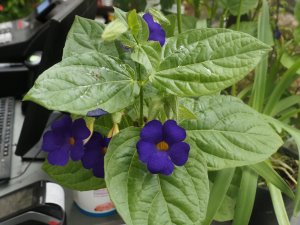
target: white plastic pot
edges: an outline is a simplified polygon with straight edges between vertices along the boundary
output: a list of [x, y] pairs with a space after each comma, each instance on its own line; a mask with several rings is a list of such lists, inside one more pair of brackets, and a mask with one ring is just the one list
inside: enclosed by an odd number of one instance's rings
[[103, 217], [114, 214], [116, 211], [114, 206], [111, 200], [110, 199], [108, 192], [106, 188], [103, 189], [87, 191], [73, 191], [73, 197], [74, 201], [78, 207], [81, 212], [86, 215], [94, 217]]

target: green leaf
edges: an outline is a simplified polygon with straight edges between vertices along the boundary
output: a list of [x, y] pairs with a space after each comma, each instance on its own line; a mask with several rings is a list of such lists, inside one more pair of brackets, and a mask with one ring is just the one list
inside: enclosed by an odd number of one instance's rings
[[91, 20], [77, 16], [76, 16], [73, 24], [68, 34], [63, 53], [63, 59], [77, 54], [81, 54], [89, 52], [101, 52], [101, 53], [113, 56], [118, 56], [118, 54], [114, 43], [110, 42], [104, 42], [101, 38], [105, 25], [97, 22], [93, 20]]
[[33, 101], [51, 110], [64, 111], [74, 114], [85, 115], [90, 111], [99, 108], [111, 113], [119, 111], [133, 103], [135, 97], [138, 93], [138, 86], [134, 78], [134, 71], [128, 66], [122, 63], [118, 59], [99, 53], [90, 52], [88, 53], [69, 57], [47, 70], [38, 78], [33, 87], [23, 99]]
[[264, 119], [264, 117], [238, 99], [230, 96], [204, 96], [196, 100], [190, 99], [189, 101], [186, 99], [183, 105], [190, 110], [197, 116], [197, 120], [187, 120], [182, 122], [181, 126], [185, 128], [187, 133], [187, 141], [192, 147], [197, 149], [202, 152], [207, 162], [209, 169], [214, 170], [231, 167], [247, 165], [257, 163], [265, 160], [273, 154], [282, 144], [282, 140], [268, 123]]
[[[242, 171], [240, 166], [239, 168], [235, 168], [235, 172], [225, 197], [218, 211], [214, 216], [214, 220], [221, 222], [226, 221], [233, 220], [236, 206], [236, 201], [238, 194], [239, 189], [242, 175]], [[209, 173], [209, 177], [210, 181], [214, 182], [215, 178], [211, 176], [214, 175], [219, 171], [210, 171]]]
[[140, 25], [141, 28], [136, 37], [139, 43], [147, 43], [149, 36], [149, 30], [148, 25], [144, 19], [139, 15], [138, 16], [138, 21]]
[[290, 108], [295, 105], [300, 105], [300, 96], [298, 95], [292, 95], [282, 99], [276, 104], [271, 113], [270, 116], [274, 116], [280, 113], [281, 112], [286, 110]]
[[109, 114], [101, 116], [95, 120], [94, 125], [94, 131], [96, 131], [100, 133], [105, 136], [107, 136], [108, 133], [113, 126], [112, 116]]
[[170, 25], [170, 22], [166, 16], [164, 16], [162, 12], [154, 8], [150, 8], [149, 12], [153, 17], [154, 19], [159, 21], [162, 24]]
[[257, 22], [255, 21], [242, 21], [241, 20], [239, 29], [237, 29], [237, 25], [235, 24], [233, 24], [230, 28], [230, 29], [243, 32], [248, 34], [254, 37], [257, 37]]
[[236, 200], [232, 198], [227, 195], [225, 195], [225, 196], [220, 207], [218, 211], [215, 215], [214, 220], [221, 222], [228, 221], [232, 220], [234, 216], [234, 213], [236, 204]]
[[257, 6], [258, 2], [258, 0], [221, 0], [219, 1], [223, 7], [229, 9], [230, 13], [233, 15], [237, 16], [239, 12], [239, 10], [241, 15], [246, 13], [252, 9], [253, 9]]
[[[258, 111], [261, 112], [263, 111], [263, 106], [265, 102], [266, 89], [267, 77], [268, 62], [268, 58], [269, 57], [265, 56], [258, 65], [255, 70], [255, 78], [253, 87], [252, 91], [252, 95], [253, 99], [251, 100], [252, 104], [252, 107]], [[269, 19], [269, 12], [268, 1], [264, 0], [263, 1], [262, 11], [259, 17], [258, 26], [258, 39], [265, 43], [269, 45], [273, 45], [273, 34], [270, 26]]]
[[233, 222], [233, 225], [236, 225], [249, 224], [249, 222], [254, 204], [257, 187], [257, 181], [258, 177], [256, 173], [245, 167], [244, 169], [243, 167], [242, 177], [236, 203], [236, 209]]
[[149, 74], [156, 70], [161, 60], [161, 47], [159, 43], [157, 42], [149, 42], [145, 44], [138, 45], [134, 48], [133, 52], [131, 55], [132, 60], [139, 63], [144, 66], [148, 73]]
[[123, 220], [128, 225], [136, 225], [147, 224], [151, 225], [166, 224], [174, 224], [178, 225], [187, 224], [200, 224], [205, 217], [209, 193], [209, 187], [206, 167], [202, 157], [193, 149], [191, 149], [188, 161], [184, 166], [176, 167], [171, 176], [155, 175], [151, 174], [143, 163], [139, 161], [136, 148], [136, 144], [139, 139], [140, 129], [130, 127], [123, 130], [112, 139], [105, 157], [105, 167], [106, 175], [105, 179], [110, 196]]
[[296, 3], [294, 9], [294, 13], [295, 17], [298, 21], [299, 23], [300, 21], [300, 1], [298, 0], [296, 0], [295, 3]]
[[179, 117], [178, 121], [180, 122], [184, 120], [194, 119], [198, 119], [197, 118], [194, 114], [194, 113], [190, 111], [187, 107], [181, 106], [179, 106], [178, 112], [179, 110], [179, 114], [178, 118]]
[[268, 184], [269, 188], [273, 205], [276, 217], [279, 225], [290, 225], [289, 219], [286, 210], [285, 205], [283, 200], [281, 191], [276, 187], [273, 185], [269, 183]]
[[261, 12], [258, 19], [258, 39], [271, 46], [274, 45], [273, 33], [272, 30], [270, 22], [270, 18], [269, 5], [267, 0], [263, 0], [262, 3], [263, 3], [262, 5]]
[[135, 9], [133, 10], [131, 10], [128, 14], [128, 23], [129, 29], [130, 29], [132, 34], [136, 37], [141, 30], [141, 27], [138, 20], [138, 15]]
[[[288, 69], [295, 64], [296, 61], [300, 59], [300, 55], [298, 54], [296, 54], [292, 56], [290, 55], [286, 52], [284, 52], [281, 57], [280, 60], [281, 64], [286, 68]], [[296, 72], [299, 76], [300, 74], [300, 69], [299, 68]]]
[[[297, 145], [298, 151], [299, 156], [300, 154], [300, 131], [292, 127], [273, 118], [268, 116], [265, 116], [266, 121], [278, 128], [285, 130], [288, 133], [293, 137]], [[300, 210], [300, 187], [299, 182], [300, 184], [300, 166], [298, 169], [298, 176], [297, 181], [298, 183], [296, 192], [296, 196], [294, 204], [294, 209], [293, 213], [296, 217]], [[276, 193], [276, 190], [275, 191]]]
[[80, 161], [76, 162], [70, 160], [67, 165], [63, 166], [56, 166], [49, 164], [46, 160], [43, 165], [43, 169], [54, 181], [67, 188], [68, 188], [81, 191], [94, 190], [106, 187], [104, 179], [98, 178], [96, 178], [93, 174], [91, 170], [88, 170], [83, 167]]
[[200, 96], [215, 93], [235, 83], [249, 73], [257, 64], [260, 60], [262, 56], [266, 54], [269, 49], [269, 47], [248, 34], [224, 29], [208, 29], [191, 30], [169, 39], [168, 40], [164, 50], [164, 58], [159, 66], [158, 71], [153, 75], [149, 77], [155, 87], [162, 91], [166, 91], [172, 94], [180, 96]]
[[277, 84], [274, 88], [264, 109], [264, 114], [270, 115], [270, 114], [275, 106], [282, 96], [283, 94], [295, 79], [299, 76], [296, 72], [299, 70], [300, 66], [300, 57], [281, 77]]
[[231, 182], [234, 175], [235, 169], [236, 168], [228, 168], [230, 169], [226, 169], [218, 171], [215, 180], [214, 178], [214, 183], [211, 189], [207, 211], [205, 220], [203, 221], [202, 225], [210, 225], [217, 212], [220, 208], [222, 205], [223, 201], [225, 198], [226, 194]]
[[125, 26], [128, 26], [127, 21], [127, 14], [129, 13], [125, 12], [119, 8], [115, 7], [114, 8], [114, 14], [115, 18], [119, 19]]
[[293, 32], [293, 36], [296, 43], [298, 43], [299, 46], [300, 42], [300, 27], [296, 27]]
[[115, 19], [106, 26], [102, 34], [102, 39], [105, 41], [113, 41], [115, 40], [124, 33], [128, 30], [128, 26], [125, 26], [121, 19]]
[[293, 192], [290, 187], [277, 172], [273, 169], [271, 165], [270, 165], [266, 162], [261, 162], [261, 163], [253, 165], [248, 166], [253, 170], [259, 175], [264, 178], [267, 182], [271, 183], [281, 190], [283, 192], [292, 199], [296, 198]]

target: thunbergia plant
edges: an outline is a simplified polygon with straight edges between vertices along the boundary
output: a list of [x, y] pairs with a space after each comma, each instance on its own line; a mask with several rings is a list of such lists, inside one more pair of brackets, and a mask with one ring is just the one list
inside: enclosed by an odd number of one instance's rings
[[[52, 125], [52, 129], [44, 135], [43, 150], [49, 153], [43, 168], [53, 179], [66, 187], [78, 190], [89, 190], [107, 187], [111, 198], [119, 214], [127, 225], [158, 224], [197, 224], [202, 225], [211, 223], [221, 204], [233, 177], [235, 168], [257, 164], [269, 158], [282, 144], [282, 140], [261, 114], [251, 108], [235, 97], [220, 95], [220, 91], [234, 84], [248, 74], [270, 50], [269, 46], [247, 34], [225, 29], [210, 28], [189, 30], [182, 32], [180, 12], [178, 16], [178, 24], [173, 24], [158, 11], [152, 9], [144, 13], [138, 13], [134, 10], [126, 13], [115, 7], [115, 20], [106, 25], [90, 20], [77, 17], [68, 35], [63, 54], [63, 60], [44, 72], [36, 81], [34, 87], [25, 95], [25, 100], [31, 100], [49, 109], [68, 113], [63, 118]], [[268, 181], [291, 196], [293, 195], [284, 182], [274, 171], [270, 169], [271, 176], [265, 176]], [[177, 27], [178, 33], [168, 39], [162, 25]], [[216, 179], [209, 181], [208, 171], [217, 171]], [[257, 172], [262, 167], [254, 166], [252, 172]]]

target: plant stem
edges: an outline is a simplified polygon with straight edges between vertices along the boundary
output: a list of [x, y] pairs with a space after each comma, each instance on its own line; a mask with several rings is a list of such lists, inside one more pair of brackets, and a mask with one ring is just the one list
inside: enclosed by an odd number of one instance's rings
[[182, 31], [182, 22], [181, 7], [181, 0], [177, 0], [177, 14], [178, 30], [179, 35]]
[[[242, 1], [244, 0], [240, 0], [240, 2], [238, 14], [236, 24], [236, 30], [239, 31], [240, 27], [241, 11]], [[233, 84], [231, 90], [231, 94], [232, 96], [236, 96], [237, 94], [237, 84]]]
[[239, 31], [240, 27], [241, 12], [241, 8], [243, 0], [240, 0], [240, 2], [238, 14], [236, 23], [237, 31]]
[[220, 28], [224, 28], [224, 24], [226, 27], [225, 20], [226, 18], [228, 13], [228, 9], [224, 9], [222, 15], [221, 14]]
[[139, 125], [142, 127], [144, 123], [143, 108], [143, 102], [144, 104], [143, 95], [144, 97], [143, 93], [144, 85], [142, 82], [141, 70], [141, 66], [142, 65], [138, 64], [138, 76], [140, 88], [139, 98], [140, 100], [140, 108]]

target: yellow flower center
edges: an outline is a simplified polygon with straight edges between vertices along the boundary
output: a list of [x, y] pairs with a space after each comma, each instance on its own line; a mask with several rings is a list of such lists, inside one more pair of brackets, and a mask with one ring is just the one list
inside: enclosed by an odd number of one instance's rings
[[70, 145], [74, 145], [75, 143], [75, 139], [72, 137], [69, 138], [69, 143]]
[[167, 143], [164, 141], [159, 142], [156, 146], [157, 148], [158, 149], [162, 151], [167, 151], [169, 147]]

